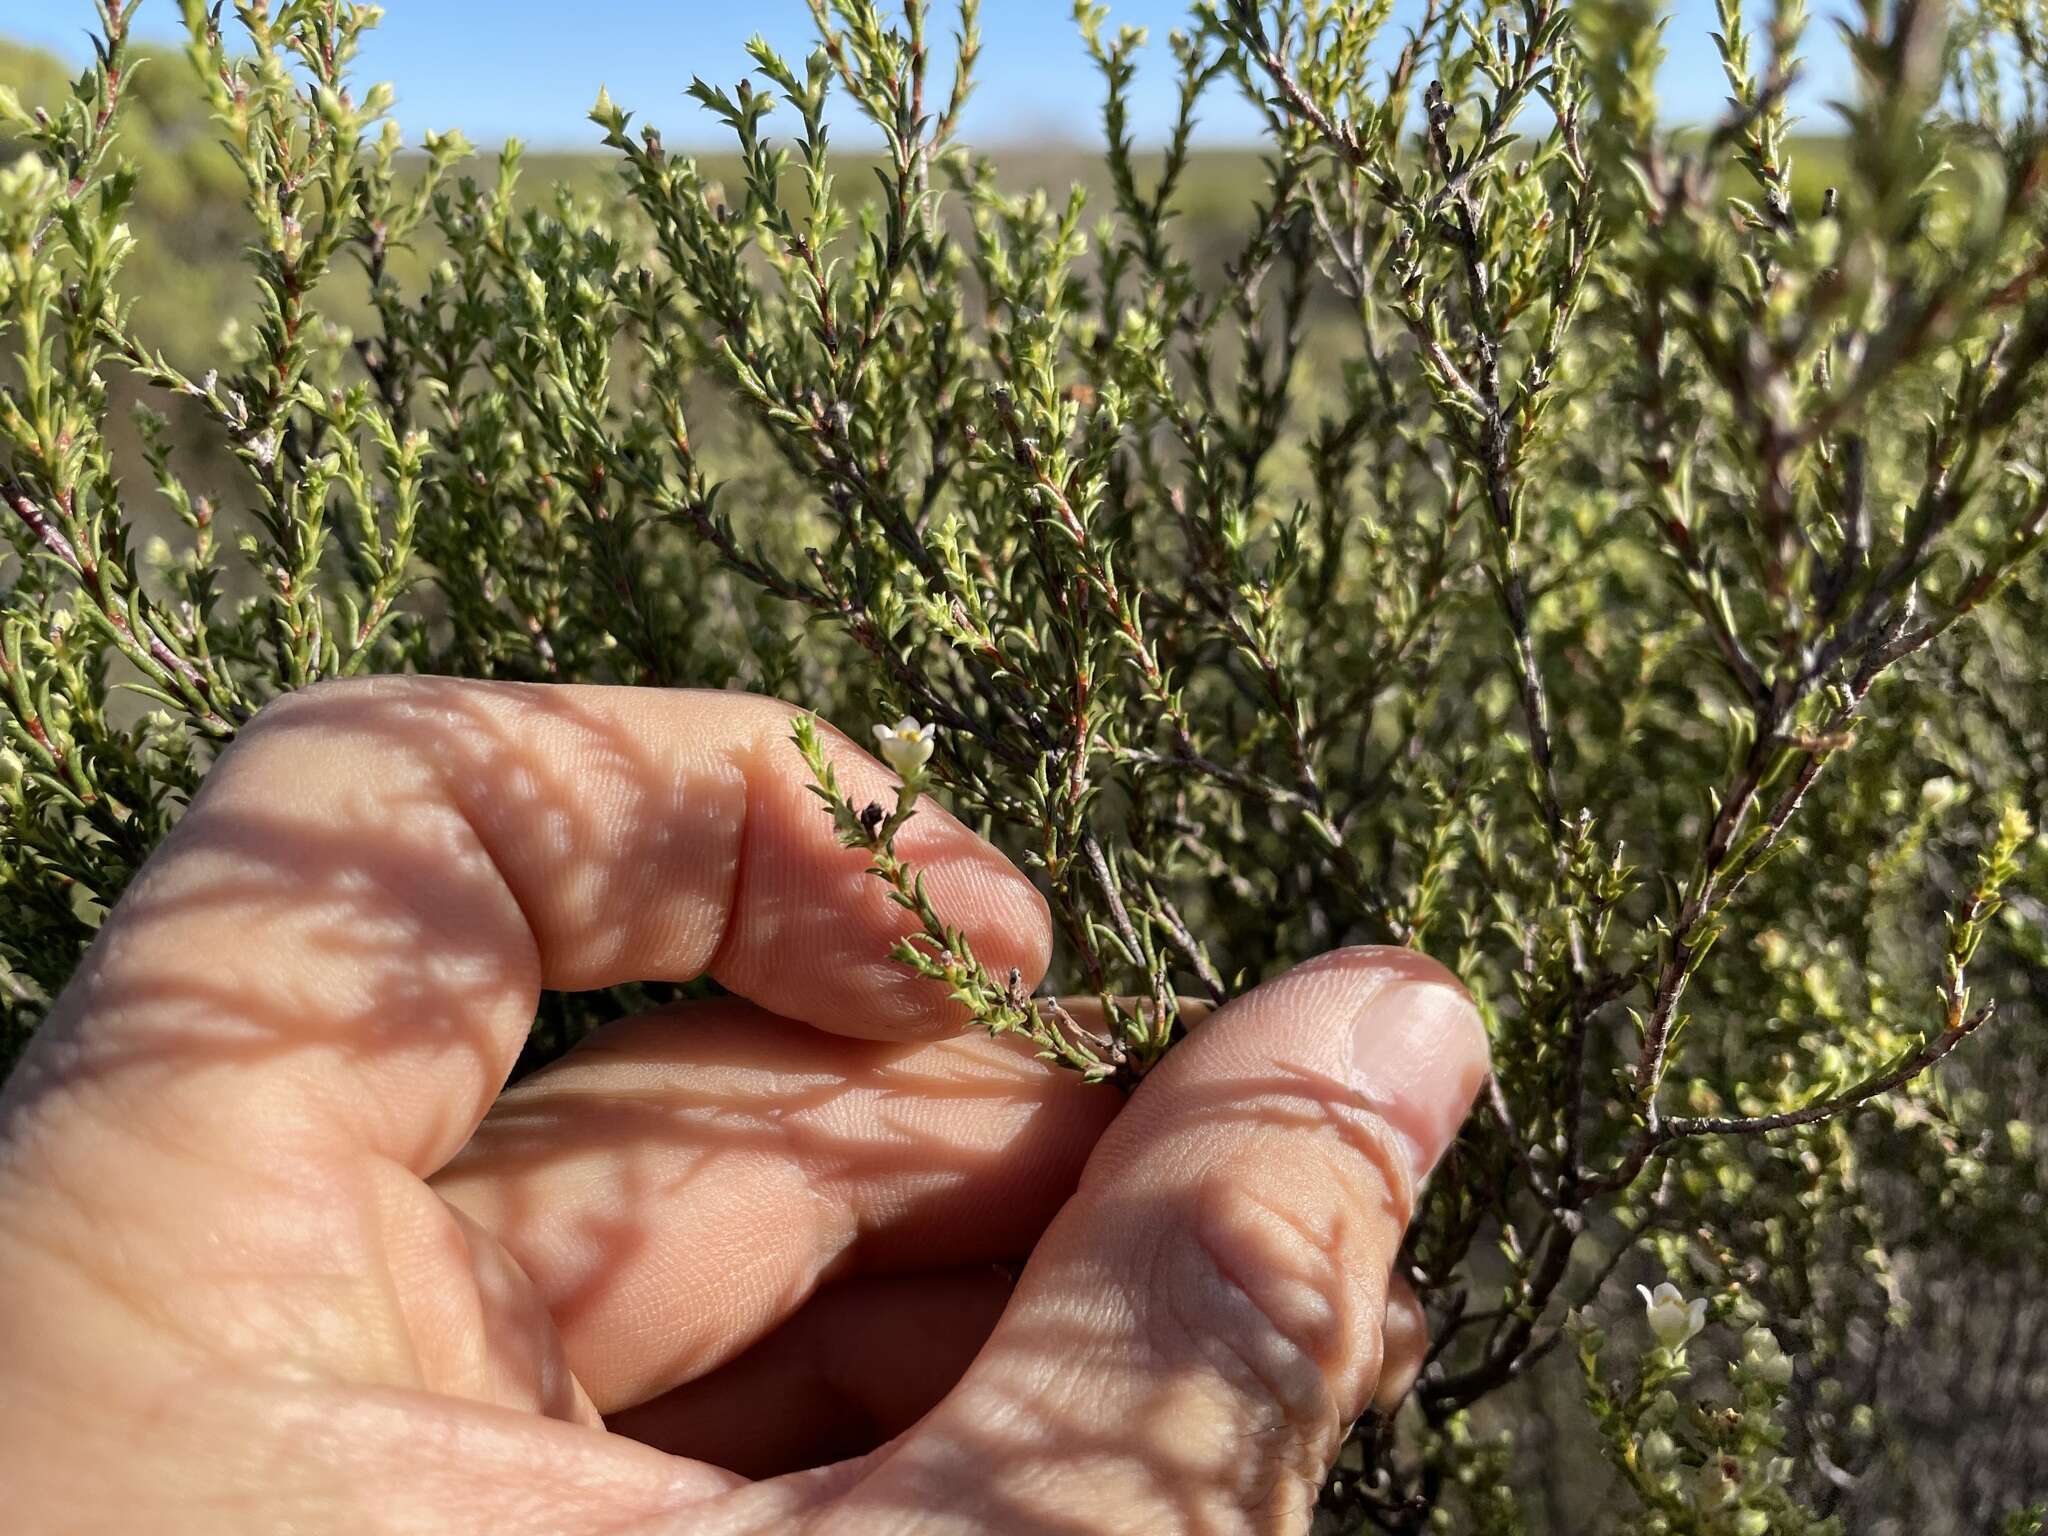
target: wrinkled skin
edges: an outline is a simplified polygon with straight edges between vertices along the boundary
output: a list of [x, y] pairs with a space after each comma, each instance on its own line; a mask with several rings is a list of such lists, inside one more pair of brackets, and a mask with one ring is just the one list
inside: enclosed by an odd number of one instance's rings
[[[1414, 1299], [1387, 1281], [1417, 1181], [1442, 1153], [1487, 1071], [1483, 1032], [1457, 983], [1408, 951], [1343, 950], [1268, 983], [1211, 1015], [1128, 1099], [1055, 1072], [1010, 1043], [959, 1034], [955, 1004], [884, 958], [905, 921], [807, 793], [785, 706], [744, 696], [391, 679], [316, 688], [268, 708], [217, 765], [188, 815], [123, 898], [0, 1100], [0, 1477], [11, 1530], [198, 1532], [1175, 1532], [1300, 1531], [1346, 1425], [1374, 1398], [1404, 1391], [1424, 1348]], [[899, 842], [989, 966], [1039, 981], [1051, 941], [1042, 899], [996, 852], [928, 801]], [[710, 975], [735, 996], [621, 1021], [514, 1089], [502, 1091], [541, 990]], [[850, 794], [887, 796], [890, 776], [841, 736], [827, 742]]]

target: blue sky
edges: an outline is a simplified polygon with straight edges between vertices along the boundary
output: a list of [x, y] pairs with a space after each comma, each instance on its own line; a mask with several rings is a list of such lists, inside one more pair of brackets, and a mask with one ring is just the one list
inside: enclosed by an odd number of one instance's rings
[[[756, 31], [798, 57], [811, 36], [803, 0], [385, 0], [386, 17], [361, 59], [361, 73], [397, 86], [399, 119], [413, 139], [424, 129], [459, 127], [480, 143], [517, 135], [537, 148], [589, 146], [596, 136], [584, 117], [601, 83], [642, 121], [654, 121], [676, 143], [704, 142], [715, 132], [681, 93], [694, 73], [729, 82], [747, 64], [742, 45]], [[967, 125], [967, 138], [984, 144], [1051, 139], [1091, 144], [1099, 137], [1099, 88], [1071, 21], [1068, 0], [984, 0], [982, 82]], [[1663, 89], [1668, 113], [1687, 122], [1719, 114], [1724, 84], [1710, 42], [1712, 0], [1677, 0]], [[1186, 16], [1187, 0], [1111, 0], [1111, 22], [1147, 26], [1154, 36], [1153, 65], [1141, 72], [1134, 114], [1142, 137], [1157, 138], [1172, 117], [1172, 83], [1161, 39]], [[90, 0], [5, 0], [0, 35], [84, 59]], [[1844, 89], [1840, 55], [1823, 5], [1808, 32], [1815, 53], [1795, 102], [1816, 130], [1834, 126], [1824, 101]], [[1257, 133], [1249, 106], [1219, 89], [1205, 111], [1202, 136], [1211, 143], [1245, 142]], [[176, 0], [143, 0], [137, 28], [145, 36], [178, 36]], [[1421, 10], [1421, 0], [1396, 0], [1396, 28]]]

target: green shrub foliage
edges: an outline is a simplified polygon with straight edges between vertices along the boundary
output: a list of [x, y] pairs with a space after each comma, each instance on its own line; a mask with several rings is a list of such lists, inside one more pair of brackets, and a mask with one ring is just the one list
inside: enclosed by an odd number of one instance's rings
[[[1426, 1198], [1403, 1261], [1434, 1322], [1432, 1364], [1400, 1413], [1356, 1427], [1317, 1517], [1329, 1529], [1751, 1533], [1860, 1528], [1930, 1490], [1944, 1517], [2029, 1530], [2027, 1452], [2002, 1429], [2048, 1366], [2038, 1300], [2045, 882], [2034, 824], [2048, 758], [2044, 584], [2029, 562], [2048, 530], [2048, 71], [2041, 0], [1857, 0], [1840, 26], [1854, 75], [1838, 141], [1794, 140], [1785, 102], [1810, 25], [1801, 0], [1676, 41], [1648, 0], [1431, 0], [1409, 31], [1380, 2], [1203, 0], [1171, 43], [1179, 115], [1164, 148], [1135, 147], [1127, 109], [1143, 41], [1087, 0], [1074, 13], [1099, 73], [1107, 154], [1092, 195], [1024, 189], [954, 138], [977, 61], [976, 7], [814, 0], [816, 48], [801, 58], [755, 43], [746, 79], [688, 87], [737, 155], [680, 155], [605, 95], [593, 110], [612, 174], [530, 197], [515, 145], [482, 173], [453, 133], [409, 149], [350, 61], [376, 10], [349, 0], [185, 0], [186, 60], [131, 47], [132, 0], [102, 0], [95, 60], [68, 90], [0, 95], [0, 513], [9, 535], [0, 654], [0, 1007], [16, 1047], [219, 752], [271, 697], [318, 681], [392, 670], [770, 691], [855, 728], [914, 715], [935, 743], [896, 807], [849, 805], [812, 754], [828, 811], [915, 916], [898, 958], [1114, 1094], [1172, 1048], [1187, 997], [1218, 999], [1336, 943], [1420, 946], [1467, 978], [1491, 1027], [1498, 1079]], [[133, 279], [172, 237], [146, 210], [173, 155], [131, 112], [175, 76], [204, 96], [246, 256], [219, 341], [153, 337]], [[926, 794], [984, 828], [1040, 881], [1061, 940], [1044, 997], [982, 969], [892, 846]], [[1267, 127], [1227, 244], [1187, 238], [1192, 125], [1218, 93], [1243, 93]], [[1653, 76], [1678, 46], [1726, 71], [1727, 116], [1697, 131], [1660, 120]], [[549, 998], [531, 1055], [557, 1052], [618, 998]], [[1975, 1413], [2004, 1434], [1959, 1478], [1951, 1466]], [[1986, 1400], [1966, 1367], [1988, 1356], [2023, 1365]], [[1052, 994], [1100, 994], [1103, 1024], [1084, 1027]], [[827, 126], [858, 124], [880, 150], [840, 155]]]

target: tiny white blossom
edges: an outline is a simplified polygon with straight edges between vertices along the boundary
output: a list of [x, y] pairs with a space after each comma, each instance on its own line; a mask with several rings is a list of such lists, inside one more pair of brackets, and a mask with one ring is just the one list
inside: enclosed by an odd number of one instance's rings
[[1689, 1303], [1676, 1286], [1667, 1281], [1658, 1285], [1654, 1291], [1638, 1284], [1637, 1289], [1644, 1299], [1649, 1325], [1659, 1344], [1670, 1351], [1680, 1349], [1703, 1329], [1708, 1302], [1705, 1298], [1694, 1298]]
[[1778, 1340], [1769, 1328], [1760, 1325], [1745, 1332], [1743, 1364], [1762, 1380], [1774, 1386], [1785, 1386], [1790, 1380], [1794, 1370], [1792, 1358], [1784, 1352]]
[[921, 770], [933, 754], [935, 726], [931, 724], [920, 724], [914, 717], [906, 715], [893, 725], [877, 724], [874, 728], [881, 756], [896, 773], [907, 779]]

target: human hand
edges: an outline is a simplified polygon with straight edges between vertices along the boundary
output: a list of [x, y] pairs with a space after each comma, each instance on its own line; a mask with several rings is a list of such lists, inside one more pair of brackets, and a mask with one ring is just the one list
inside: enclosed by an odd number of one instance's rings
[[[1471, 1004], [1442, 970], [1406, 950], [1342, 950], [1266, 984], [1212, 1015], [1127, 1100], [1046, 1068], [1013, 1043], [959, 1034], [954, 1004], [883, 957], [905, 921], [807, 793], [784, 705], [737, 695], [385, 679], [314, 689], [270, 707], [215, 767], [183, 822], [131, 885], [0, 1099], [0, 1488], [12, 1530], [195, 1532], [1060, 1532], [1300, 1530], [1348, 1422], [1420, 1366], [1420, 1314], [1388, 1281], [1417, 1181], [1444, 1151], [1487, 1069]], [[990, 968], [1040, 980], [1051, 938], [1044, 902], [998, 854], [928, 800], [898, 842]], [[541, 991], [707, 975], [737, 995], [621, 1021], [501, 1096]], [[824, 734], [849, 794], [886, 796], [890, 777], [844, 738]]]

